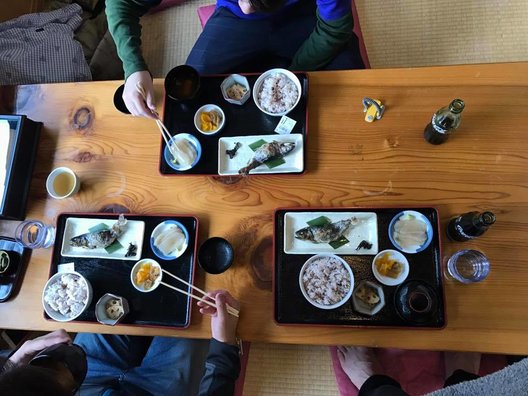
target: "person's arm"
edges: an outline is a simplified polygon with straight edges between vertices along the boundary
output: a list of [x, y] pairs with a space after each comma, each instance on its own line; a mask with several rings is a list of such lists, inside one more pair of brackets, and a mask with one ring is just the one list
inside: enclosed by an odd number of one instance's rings
[[353, 34], [353, 19], [351, 9], [350, 0], [318, 0], [317, 19], [316, 25], [312, 33], [296, 53], [289, 69], [309, 71], [320, 69], [330, 62], [349, 42]]
[[200, 301], [196, 304], [200, 307], [200, 313], [211, 316], [211, 325], [212, 337], [208, 354], [205, 365], [205, 373], [201, 381], [199, 391], [199, 396], [224, 396], [233, 395], [236, 380], [240, 371], [240, 363], [239, 350], [236, 339], [236, 329], [239, 318], [227, 313], [226, 304], [238, 310], [240, 309], [240, 304], [226, 291], [218, 290], [207, 294], [208, 300], [215, 303], [216, 309]]
[[235, 386], [235, 382], [238, 377], [240, 370], [239, 348], [237, 346], [220, 342], [213, 338], [211, 340], [208, 355], [205, 364], [205, 372], [200, 384], [199, 396], [222, 396], [233, 395]]
[[[162, 0], [106, 0], [106, 12], [110, 31], [116, 44], [118, 54], [123, 63], [125, 78], [125, 87], [123, 95], [124, 102], [131, 114], [156, 119], [154, 93], [151, 74], [141, 52], [141, 31], [140, 18], [152, 7], [159, 4]], [[138, 86], [141, 86], [146, 95], [146, 99], [142, 97], [138, 90]]]
[[162, 0], [106, 0], [106, 13], [110, 32], [116, 44], [118, 54], [123, 63], [125, 81], [133, 72], [148, 70], [147, 65], [143, 58], [141, 50], [141, 31], [140, 18], [152, 7], [159, 4]]

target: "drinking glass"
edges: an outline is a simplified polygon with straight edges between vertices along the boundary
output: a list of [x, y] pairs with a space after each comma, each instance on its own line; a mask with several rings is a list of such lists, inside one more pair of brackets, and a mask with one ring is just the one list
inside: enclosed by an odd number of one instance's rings
[[26, 247], [32, 249], [43, 248], [47, 248], [54, 244], [55, 236], [55, 230], [54, 226], [45, 224], [43, 222], [36, 220], [26, 220], [18, 225], [15, 231], [15, 239]]
[[461, 250], [452, 255], [447, 262], [447, 273], [456, 280], [466, 284], [483, 281], [488, 275], [490, 270], [490, 264], [489, 260], [482, 252], [475, 250]]

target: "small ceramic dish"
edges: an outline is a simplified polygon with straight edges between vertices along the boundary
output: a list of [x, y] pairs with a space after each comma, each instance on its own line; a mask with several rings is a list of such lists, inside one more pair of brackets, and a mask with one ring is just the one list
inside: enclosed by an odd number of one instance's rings
[[[433, 236], [433, 228], [428, 218], [420, 212], [409, 210], [407, 210], [396, 214], [389, 224], [389, 238], [393, 245], [399, 250], [406, 253], [412, 254], [420, 252], [426, 249], [431, 243]], [[400, 243], [402, 237], [404, 237], [403, 233], [407, 232], [407, 231], [417, 235], [411, 236], [411, 240], [419, 237], [423, 239], [423, 243], [414, 245], [410, 242], [404, 246]], [[423, 234], [422, 236], [416, 231], [416, 227], [411, 227], [399, 226], [400, 222], [407, 222], [410, 221], [417, 221], [422, 224]]]
[[[403, 283], [409, 274], [409, 263], [405, 256], [401, 253], [395, 250], [389, 250], [384, 250], [378, 253], [374, 258], [372, 265], [372, 270], [375, 277], [378, 281], [384, 285], [391, 286], [395, 286]], [[399, 275], [395, 278], [388, 276], [383, 275], [379, 272], [376, 264], [378, 260], [385, 256], [387, 254], [389, 259], [397, 261], [403, 267]]]
[[[132, 284], [136, 290], [146, 293], [154, 291], [158, 287], [161, 282], [162, 278], [162, 271], [161, 267], [158, 262], [152, 259], [147, 258], [139, 261], [134, 265], [131, 271], [130, 278]], [[138, 281], [138, 273], [142, 268], [145, 272], [146, 276], [144, 277], [150, 282], [142, 281], [144, 282]]]
[[[188, 246], [189, 240], [189, 236], [188, 232], [184, 226], [180, 222], [173, 220], [166, 220], [155, 227], [151, 235], [150, 242], [151, 248], [155, 255], [161, 259], [166, 260], [173, 260], [179, 257], [184, 253]], [[161, 243], [164, 241], [157, 241], [158, 238], [168, 231], [174, 227], [179, 228], [182, 232], [185, 238], [184, 242], [180, 249], [173, 249], [169, 255], [165, 255], [157, 245], [156, 242]]]
[[129, 306], [128, 302], [125, 298], [109, 293], [107, 293], [101, 297], [96, 304], [95, 309], [95, 315], [98, 322], [102, 324], [113, 326], [122, 321], [122, 320], [129, 312]]
[[[72, 321], [80, 316], [88, 307], [92, 301], [93, 293], [92, 287], [86, 278], [79, 273], [74, 271], [69, 272], [60, 272], [53, 275], [47, 282], [43, 290], [42, 299], [42, 304], [45, 311], [48, 316], [55, 321], [64, 322]], [[85, 295], [81, 303], [82, 307], [76, 314], [71, 316], [62, 314], [59, 310], [55, 310], [50, 303], [52, 304], [60, 299], [62, 299], [61, 305], [65, 304], [65, 297], [61, 298], [58, 294], [58, 288], [54, 285], [58, 283], [63, 284], [61, 277], [69, 274], [68, 278], [76, 280], [81, 288], [85, 288], [85, 292], [78, 295], [80, 296]], [[52, 290], [53, 288], [57, 289], [55, 294], [52, 298]], [[60, 286], [61, 291], [65, 289], [65, 286]], [[78, 293], [76, 289], [74, 293]]]
[[[318, 254], [309, 258], [302, 267], [299, 274], [299, 284], [302, 294], [309, 303], [318, 308], [326, 310], [334, 309], [339, 307], [346, 303], [350, 298], [354, 288], [354, 276], [352, 270], [345, 260], [338, 256], [333, 254]], [[330, 265], [330, 261], [341, 264], [350, 277], [350, 285], [348, 289], [341, 300], [333, 304], [326, 305], [316, 301], [310, 297], [309, 293], [306, 289], [305, 283], [303, 279], [306, 272], [311, 264], [320, 260], [327, 261], [328, 265]]]
[[173, 169], [177, 171], [185, 171], [190, 169], [194, 167], [200, 161], [202, 153], [202, 148], [200, 143], [197, 138], [190, 134], [186, 133], [181, 133], [172, 137], [168, 144], [172, 144], [179, 139], [184, 139], [189, 142], [196, 152], [196, 157], [191, 165], [182, 166], [175, 162], [174, 158], [170, 152], [168, 147], [166, 144], [164, 151], [164, 158], [167, 164]]
[[[207, 136], [211, 136], [216, 134], [220, 132], [223, 128], [225, 124], [225, 115], [223, 111], [219, 106], [212, 104], [206, 104], [198, 109], [195, 114], [194, 119], [194, 124], [196, 129], [201, 133]], [[210, 113], [215, 112], [220, 118], [219, 122], [216, 128], [210, 130], [202, 129], [202, 125], [201, 118], [203, 113]]]
[[198, 71], [189, 65], [180, 65], [170, 70], [165, 78], [164, 85], [166, 94], [172, 99], [178, 101], [182, 101], [192, 99], [197, 95], [200, 87], [200, 76]]
[[[384, 294], [382, 286], [370, 281], [362, 280], [354, 290], [352, 297], [354, 308], [357, 312], [367, 315], [372, 316], [378, 313], [385, 305], [385, 301]], [[373, 293], [379, 298], [379, 301], [375, 303], [369, 303], [364, 300], [366, 299], [373, 298], [372, 294], [370, 295], [364, 293]], [[360, 298], [361, 294], [363, 298]]]
[[[248, 100], [251, 95], [251, 91], [249, 83], [246, 77], [238, 74], [232, 74], [225, 78], [220, 87], [223, 96], [226, 101], [233, 104], [242, 105]], [[232, 97], [235, 93], [239, 93], [238, 91], [234, 92], [231, 88], [236, 84], [242, 86], [245, 91], [240, 98]]]
[[208, 239], [200, 246], [198, 254], [198, 260], [200, 267], [210, 274], [219, 274], [224, 272], [231, 266], [234, 259], [234, 251], [231, 244], [225, 239], [218, 237], [213, 237]]
[[[296, 107], [300, 100], [302, 93], [302, 89], [301, 84], [298, 78], [295, 74], [288, 70], [279, 68], [275, 68], [267, 71], [262, 74], [256, 81], [253, 87], [253, 94], [252, 92], [253, 99], [257, 107], [264, 113], [271, 116], [283, 116], [289, 113]], [[276, 74], [282, 74], [294, 84], [297, 89], [297, 97], [294, 103], [290, 108], [285, 111], [273, 113], [264, 109], [260, 102], [260, 97], [263, 85], [265, 79]]]

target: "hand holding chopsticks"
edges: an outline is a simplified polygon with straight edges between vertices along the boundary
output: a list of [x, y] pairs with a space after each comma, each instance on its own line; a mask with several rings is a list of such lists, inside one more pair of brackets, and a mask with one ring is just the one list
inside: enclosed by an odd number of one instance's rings
[[[163, 273], [181, 282], [202, 294], [203, 294], [203, 297], [200, 297], [186, 291], [173, 286], [168, 284], [164, 282], [161, 282], [162, 285], [184, 294], [216, 309], [217, 308], [215, 304], [205, 298], [211, 298], [206, 292], [199, 288], [169, 272], [163, 269], [162, 270]], [[236, 317], [239, 317], [239, 311], [228, 304], [227, 303], [226, 308], [228, 313]]]
[[[158, 113], [154, 110], [151, 110], [153, 115], [155, 116], [155, 120], [159, 130], [167, 146], [169, 151], [174, 158], [176, 158], [176, 155], [174, 151], [174, 147], [170, 143], [172, 136], [166, 127], [161, 120]], [[146, 102], [146, 93], [144, 87], [138, 82], [136, 86], [137, 91], [142, 97]]]

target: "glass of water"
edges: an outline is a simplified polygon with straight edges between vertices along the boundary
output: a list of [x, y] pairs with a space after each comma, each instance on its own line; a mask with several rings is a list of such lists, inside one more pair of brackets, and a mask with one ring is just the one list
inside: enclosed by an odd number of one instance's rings
[[15, 231], [15, 239], [26, 247], [32, 249], [43, 248], [47, 248], [54, 244], [55, 236], [55, 230], [54, 226], [46, 224], [37, 220], [28, 220], [19, 224]]
[[452, 255], [448, 260], [447, 265], [447, 273], [456, 280], [466, 284], [479, 282], [485, 279], [488, 275], [490, 271], [490, 264], [489, 260], [482, 252], [475, 250], [461, 250]]

